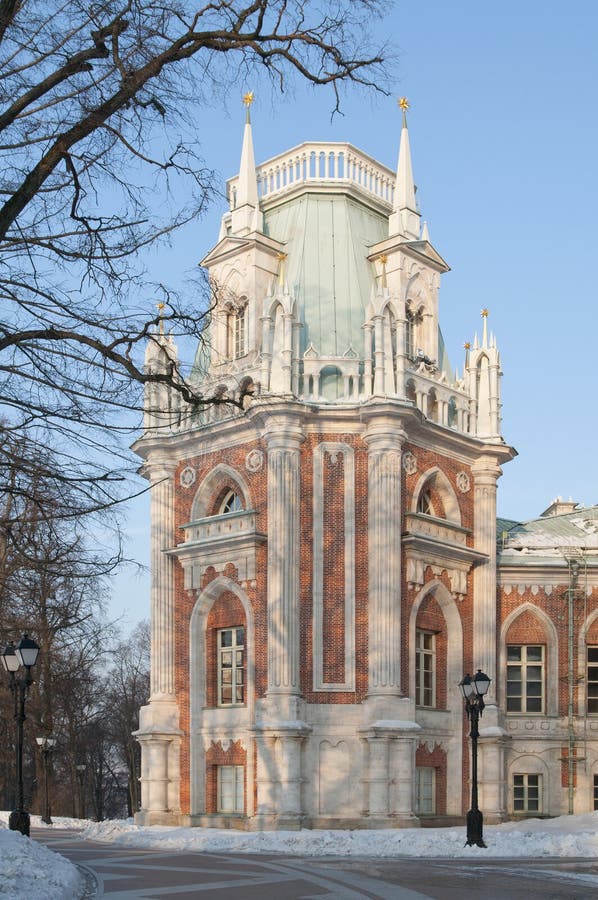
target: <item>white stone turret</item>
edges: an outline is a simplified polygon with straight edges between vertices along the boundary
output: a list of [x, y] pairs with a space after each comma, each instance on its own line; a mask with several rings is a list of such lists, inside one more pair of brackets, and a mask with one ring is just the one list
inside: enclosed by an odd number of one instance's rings
[[421, 228], [420, 223], [420, 214], [417, 208], [411, 158], [410, 144], [406, 116], [408, 105], [406, 98], [400, 98], [399, 103], [403, 112], [403, 119], [397, 167], [397, 173], [393, 208], [393, 212], [389, 219], [389, 236], [402, 235], [408, 240], [419, 240]]
[[[161, 432], [173, 428], [180, 422], [181, 398], [176, 389], [164, 382], [156, 381], [150, 381], [145, 384], [144, 401], [144, 427], [145, 431]], [[176, 345], [171, 335], [164, 335], [162, 322], [160, 322], [159, 332], [150, 334], [145, 351], [144, 369], [146, 374], [159, 375], [169, 375], [175, 380], [178, 376], [178, 353]]]
[[466, 347], [465, 378], [470, 400], [470, 432], [480, 438], [487, 440], [499, 440], [501, 436], [500, 409], [500, 379], [501, 375], [500, 358], [495, 339], [493, 335], [488, 336], [487, 322], [488, 310], [484, 309], [482, 313], [483, 321], [483, 329], [481, 345], [475, 335], [473, 347]]

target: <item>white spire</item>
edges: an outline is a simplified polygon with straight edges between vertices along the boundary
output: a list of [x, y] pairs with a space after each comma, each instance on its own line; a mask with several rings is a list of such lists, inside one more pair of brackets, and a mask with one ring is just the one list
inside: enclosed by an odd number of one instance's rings
[[237, 206], [248, 204], [254, 207], [258, 204], [258, 194], [255, 162], [250, 115], [250, 106], [253, 101], [253, 92], [244, 95], [243, 101], [246, 107], [246, 118], [244, 131], [237, 191]]
[[398, 160], [393, 212], [390, 217], [389, 224], [389, 235], [402, 234], [409, 240], [420, 240], [420, 217], [416, 204], [409, 137], [406, 116], [406, 112], [409, 107], [408, 98], [402, 97], [398, 102], [402, 112], [402, 127]]
[[235, 205], [232, 211], [232, 234], [244, 234], [254, 230], [261, 230], [262, 220], [259, 208], [258, 188], [252, 134], [250, 114], [250, 106], [254, 99], [253, 92], [247, 92], [242, 99], [246, 109], [246, 115], [238, 181], [236, 187]]

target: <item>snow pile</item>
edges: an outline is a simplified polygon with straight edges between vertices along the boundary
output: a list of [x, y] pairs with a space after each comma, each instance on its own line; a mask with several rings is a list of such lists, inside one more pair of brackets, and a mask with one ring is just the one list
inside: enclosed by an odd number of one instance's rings
[[0, 898], [11, 900], [22, 898], [29, 900], [73, 900], [80, 897], [83, 889], [82, 880], [77, 868], [65, 858], [17, 832], [0, 827]]
[[115, 820], [89, 824], [82, 834], [83, 838], [131, 847], [221, 853], [281, 853], [298, 856], [421, 857], [450, 858], [478, 856], [486, 857], [583, 857], [598, 858], [598, 812], [579, 816], [564, 816], [550, 820], [534, 819], [485, 827], [483, 834], [488, 848], [465, 847], [465, 828], [368, 830], [319, 830], [248, 832], [231, 830], [156, 826], [143, 827], [127, 822]]

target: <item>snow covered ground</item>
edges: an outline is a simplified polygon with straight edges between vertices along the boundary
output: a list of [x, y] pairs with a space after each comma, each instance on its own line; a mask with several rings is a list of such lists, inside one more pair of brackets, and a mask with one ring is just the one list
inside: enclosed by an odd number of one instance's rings
[[[130, 821], [107, 821], [99, 823], [56, 817], [53, 826], [78, 832], [78, 837], [123, 846], [175, 850], [242, 853], [281, 853], [298, 856], [417, 857], [504, 857], [508, 858], [575, 857], [598, 858], [598, 812], [589, 814], [545, 820], [531, 819], [495, 826], [487, 826], [483, 829], [488, 848], [465, 847], [465, 828], [353, 831], [245, 832], [229, 830], [169, 827], [137, 827]], [[29, 900], [74, 900], [80, 896], [81, 885], [77, 869], [61, 856], [7, 829], [8, 813], [0, 812], [0, 900], [22, 898]], [[32, 815], [32, 827], [43, 827], [40, 818]]]
[[548, 820], [530, 819], [514, 823], [485, 827], [484, 832], [487, 848], [465, 847], [465, 828], [334, 831], [329, 830], [289, 832], [246, 832], [230, 830], [169, 827], [139, 827], [128, 821], [109, 821], [88, 824], [81, 837], [131, 847], [212, 852], [253, 853], [282, 853], [299, 856], [418, 857], [533, 857], [583, 857], [598, 858], [598, 812], [577, 816], [565, 816]]
[[[31, 900], [75, 900], [81, 896], [82, 888], [82, 880], [79, 872], [75, 866], [63, 857], [17, 832], [9, 831], [7, 825], [9, 813], [0, 813], [0, 898], [8, 900], [17, 900], [22, 897]], [[36, 817], [32, 817], [32, 824], [37, 824]]]

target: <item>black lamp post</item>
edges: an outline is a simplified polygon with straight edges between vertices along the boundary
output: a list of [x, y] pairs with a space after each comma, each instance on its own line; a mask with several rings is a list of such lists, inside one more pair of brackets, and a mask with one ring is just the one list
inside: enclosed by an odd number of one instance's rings
[[51, 755], [56, 742], [52, 737], [37, 737], [36, 741], [41, 751], [43, 763], [44, 785], [44, 814], [41, 819], [45, 824], [52, 825], [49, 797], [49, 764]]
[[[0, 657], [5, 670], [9, 673], [10, 687], [15, 699], [15, 715], [17, 736], [16, 745], [16, 762], [17, 808], [11, 812], [9, 819], [9, 829], [21, 832], [24, 835], [29, 836], [30, 830], [30, 815], [24, 808], [23, 773], [22, 763], [23, 757], [23, 726], [25, 719], [25, 702], [32, 679], [31, 669], [35, 665], [40, 647], [25, 633], [16, 647], [12, 641], [7, 645]], [[17, 672], [22, 667], [24, 671], [17, 676]]]
[[484, 697], [489, 688], [491, 679], [479, 669], [473, 679], [467, 673], [459, 684], [465, 701], [465, 707], [468, 718], [471, 724], [470, 736], [472, 743], [471, 801], [471, 807], [467, 814], [467, 835], [466, 846], [476, 845], [485, 849], [486, 845], [483, 839], [483, 815], [478, 806], [477, 757], [477, 743], [479, 735], [478, 724], [484, 708]]

